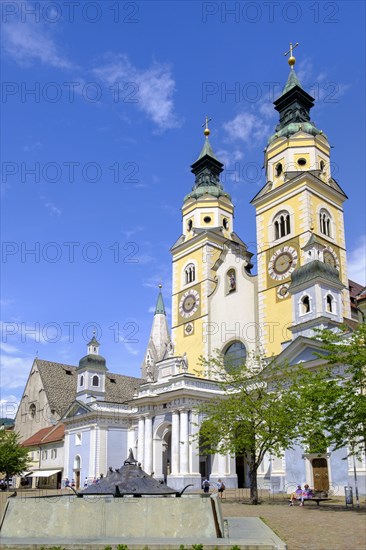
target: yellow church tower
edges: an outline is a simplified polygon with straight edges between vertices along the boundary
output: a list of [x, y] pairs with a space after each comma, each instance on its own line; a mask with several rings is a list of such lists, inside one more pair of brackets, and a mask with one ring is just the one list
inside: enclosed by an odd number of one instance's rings
[[302, 87], [294, 70], [295, 60], [291, 43], [289, 54], [290, 74], [281, 96], [273, 103], [280, 116], [279, 122], [265, 149], [266, 184], [251, 202], [256, 207], [256, 218], [258, 253], [258, 296], [259, 324], [262, 337], [263, 351], [268, 355], [280, 353], [283, 343], [291, 339], [291, 334], [288, 329], [293, 323], [291, 299], [288, 289], [293, 271], [305, 263], [307, 251], [306, 245], [313, 234], [321, 244], [321, 260], [331, 264], [338, 269], [341, 282], [345, 285], [342, 296], [343, 317], [350, 318], [343, 212], [342, 204], [347, 197], [331, 174], [330, 147], [327, 137], [310, 119], [310, 111], [315, 101]]
[[[200, 360], [200, 356], [209, 357], [217, 350], [244, 356], [249, 349], [238, 325], [236, 333], [230, 332], [235, 323], [230, 316], [238, 308], [242, 293], [246, 293], [253, 305], [247, 308], [249, 319], [254, 323], [254, 305], [256, 298], [256, 287], [251, 278], [250, 272], [252, 255], [233, 229], [234, 208], [229, 194], [225, 192], [220, 181], [220, 175], [223, 170], [223, 164], [216, 158], [209, 141], [208, 119], [206, 116], [204, 145], [197, 160], [192, 164], [191, 169], [195, 177], [195, 183], [192, 190], [184, 199], [182, 210], [182, 234], [171, 249], [173, 266], [172, 313], [172, 340], [175, 356], [185, 356], [187, 363], [187, 371], [193, 374], [205, 375]], [[241, 324], [245, 325], [244, 314]], [[245, 310], [244, 299], [242, 309]]]

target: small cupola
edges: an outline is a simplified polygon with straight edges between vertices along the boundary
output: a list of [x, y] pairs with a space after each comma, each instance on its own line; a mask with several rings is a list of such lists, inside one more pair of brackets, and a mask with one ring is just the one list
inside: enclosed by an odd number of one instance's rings
[[95, 332], [94, 331], [92, 339], [90, 341], [87, 345], [87, 349], [88, 355], [99, 355], [99, 351], [100, 343], [96, 340], [95, 336]]
[[87, 403], [95, 399], [104, 400], [105, 396], [105, 389], [106, 373], [108, 370], [106, 364], [106, 359], [99, 354], [99, 349], [100, 345], [96, 338], [94, 333], [92, 338], [87, 345], [87, 355], [86, 355], [80, 359], [77, 371], [77, 399], [81, 400]]

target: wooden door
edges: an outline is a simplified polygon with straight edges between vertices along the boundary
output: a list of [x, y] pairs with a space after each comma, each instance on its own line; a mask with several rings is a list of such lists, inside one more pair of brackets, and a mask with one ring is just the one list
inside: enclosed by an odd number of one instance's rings
[[78, 470], [75, 472], [76, 476], [76, 489], [79, 489], [80, 487], [80, 470]]
[[315, 458], [312, 462], [313, 471], [314, 489], [316, 491], [328, 491], [329, 489], [328, 467], [326, 458]]

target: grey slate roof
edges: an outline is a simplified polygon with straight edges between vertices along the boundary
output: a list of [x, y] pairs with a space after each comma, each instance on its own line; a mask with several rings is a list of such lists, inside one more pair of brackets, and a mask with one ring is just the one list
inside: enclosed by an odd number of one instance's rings
[[[43, 360], [37, 358], [36, 362], [49, 403], [51, 409], [55, 409], [58, 415], [62, 416], [76, 399], [77, 375], [77, 368], [74, 366]], [[126, 401], [132, 399], [135, 390], [143, 381], [143, 379], [106, 372], [105, 397], [105, 402], [121, 403]]]
[[305, 264], [297, 269], [292, 273], [291, 282], [289, 290], [293, 290], [294, 288], [305, 283], [307, 283], [317, 278], [321, 279], [325, 279], [330, 282], [340, 287], [343, 286], [339, 278], [338, 270], [334, 267], [318, 260], [314, 260], [306, 264]]

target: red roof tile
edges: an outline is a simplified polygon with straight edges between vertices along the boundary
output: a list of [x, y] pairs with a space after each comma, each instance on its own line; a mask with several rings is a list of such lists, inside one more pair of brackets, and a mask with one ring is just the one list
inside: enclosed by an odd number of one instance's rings
[[348, 282], [351, 300], [356, 298], [357, 295], [364, 289], [364, 285], [362, 285], [358, 283], [351, 280], [348, 281]]
[[64, 424], [60, 423], [60, 424], [46, 428], [41, 429], [32, 436], [23, 442], [21, 446], [27, 446], [27, 447], [45, 444], [62, 440], [64, 436], [65, 429]]

